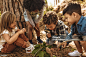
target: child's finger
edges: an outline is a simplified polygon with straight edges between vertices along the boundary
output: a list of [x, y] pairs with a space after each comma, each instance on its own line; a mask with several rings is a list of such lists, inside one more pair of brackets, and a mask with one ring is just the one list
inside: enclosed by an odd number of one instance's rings
[[25, 32], [26, 32], [26, 29], [25, 28], [21, 29]]

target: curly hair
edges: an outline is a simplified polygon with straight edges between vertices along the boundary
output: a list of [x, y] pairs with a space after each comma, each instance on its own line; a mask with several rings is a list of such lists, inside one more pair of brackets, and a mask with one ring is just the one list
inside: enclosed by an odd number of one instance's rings
[[39, 10], [40, 11], [43, 7], [44, 3], [45, 4], [44, 0], [24, 0], [23, 3], [24, 8], [31, 12], [32, 11]]
[[48, 11], [43, 17], [43, 22], [44, 24], [48, 24], [49, 25], [53, 23], [56, 24], [58, 20], [58, 18], [56, 12], [52, 11]]

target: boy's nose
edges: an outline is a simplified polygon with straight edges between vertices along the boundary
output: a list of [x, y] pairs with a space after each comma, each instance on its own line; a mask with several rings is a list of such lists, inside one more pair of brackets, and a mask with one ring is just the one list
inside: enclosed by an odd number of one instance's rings
[[65, 21], [67, 22], [69, 20], [66, 19]]

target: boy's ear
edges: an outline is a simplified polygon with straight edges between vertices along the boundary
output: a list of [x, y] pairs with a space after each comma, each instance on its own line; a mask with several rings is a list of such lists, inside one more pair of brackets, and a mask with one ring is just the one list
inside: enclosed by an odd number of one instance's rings
[[78, 15], [76, 14], [78, 13], [74, 12], [71, 14], [75, 17]]

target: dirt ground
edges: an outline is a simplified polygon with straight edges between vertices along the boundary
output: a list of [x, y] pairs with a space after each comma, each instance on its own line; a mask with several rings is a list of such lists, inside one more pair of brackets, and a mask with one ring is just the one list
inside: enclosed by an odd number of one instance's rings
[[[4, 54], [0, 52], [0, 57], [32, 57], [32, 54], [26, 53], [25, 49], [18, 47], [11, 53], [5, 54]], [[54, 50], [51, 50], [53, 55], [55, 55], [57, 57], [71, 57], [67, 55], [69, 54], [67, 53], [74, 51], [74, 49], [73, 48], [69, 46], [70, 47], [67, 47], [58, 51], [57, 50], [56, 46], [55, 48], [52, 49]], [[43, 32], [44, 26], [42, 22], [40, 22], [40, 28], [41, 32], [40, 36], [43, 41], [47, 40], [46, 39], [46, 35], [44, 31]], [[33, 42], [37, 41], [35, 40], [34, 38]]]
[[[13, 51], [13, 52], [8, 54], [4, 54], [0, 52], [0, 57], [32, 57], [32, 54], [26, 53], [25, 49], [18, 47]], [[57, 52], [57, 48], [54, 48], [54, 51], [52, 51], [52, 54], [56, 56], [57, 57], [71, 57], [67, 55], [68, 53], [73, 51], [74, 49], [70, 47], [66, 47], [65, 49], [61, 49], [61, 50]], [[86, 57], [86, 56], [82, 56], [85, 57]]]
[[[0, 52], [0, 57], [32, 57], [32, 54], [26, 53], [25, 49], [18, 47], [11, 53], [9, 54], [4, 54]], [[57, 49], [55, 47], [53, 52], [52, 50], [52, 54], [57, 56], [58, 57], [70, 57], [66, 54], [68, 54], [68, 52], [75, 50], [70, 47], [67, 48], [63, 49], [57, 52]]]

